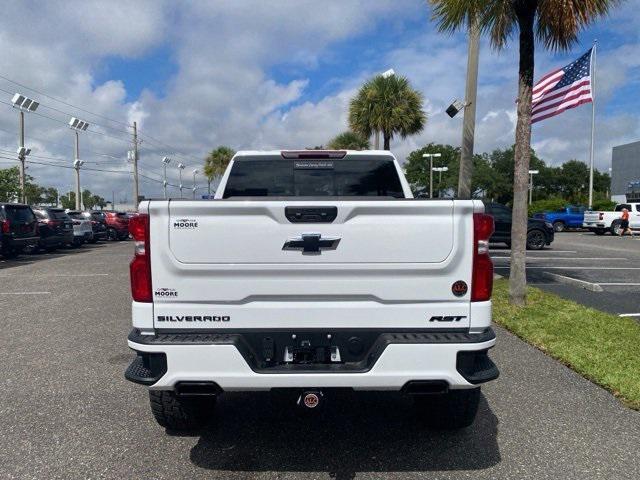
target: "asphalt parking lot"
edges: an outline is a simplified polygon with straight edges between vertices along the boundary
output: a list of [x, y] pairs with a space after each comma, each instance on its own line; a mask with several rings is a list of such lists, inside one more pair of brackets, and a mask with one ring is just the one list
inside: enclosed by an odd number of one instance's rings
[[[530, 284], [594, 308], [613, 314], [631, 316], [640, 320], [640, 233], [633, 238], [627, 237], [598, 236], [589, 232], [563, 232], [555, 235], [554, 243], [542, 250], [527, 252], [527, 279]], [[491, 254], [494, 261], [496, 273], [508, 277], [510, 250], [500, 244], [492, 245]]]
[[[483, 388], [483, 397], [476, 424], [460, 432], [429, 431], [417, 421], [407, 400], [392, 394], [344, 394], [328, 405], [322, 416], [302, 419], [294, 414], [292, 405], [263, 394], [227, 394], [220, 400], [215, 420], [201, 431], [185, 436], [163, 431], [151, 418], [145, 388], [124, 381], [123, 372], [133, 356], [125, 343], [130, 327], [128, 265], [133, 245], [128, 242], [84, 247], [80, 250], [0, 262], [0, 300], [4, 331], [0, 338], [0, 477], [26, 479], [125, 478], [340, 478], [436, 478], [635, 479], [640, 468], [640, 413], [626, 408], [610, 394], [499, 328], [497, 345], [491, 354], [501, 370], [500, 378]], [[579, 252], [586, 236], [573, 240], [560, 234], [553, 249]], [[631, 245], [631, 239], [609, 239], [613, 245]], [[628, 246], [617, 257], [631, 258]], [[544, 260], [531, 260], [536, 266]]]

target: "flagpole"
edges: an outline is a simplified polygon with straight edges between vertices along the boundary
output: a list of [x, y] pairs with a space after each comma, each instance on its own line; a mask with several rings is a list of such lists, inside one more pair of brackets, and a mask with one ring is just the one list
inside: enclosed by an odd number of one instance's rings
[[593, 203], [593, 188], [594, 166], [594, 145], [595, 123], [595, 90], [596, 84], [595, 77], [596, 55], [597, 40], [594, 40], [591, 56], [590, 67], [592, 106], [591, 132], [590, 153], [589, 189], [589, 195], [588, 206], [591, 210]]

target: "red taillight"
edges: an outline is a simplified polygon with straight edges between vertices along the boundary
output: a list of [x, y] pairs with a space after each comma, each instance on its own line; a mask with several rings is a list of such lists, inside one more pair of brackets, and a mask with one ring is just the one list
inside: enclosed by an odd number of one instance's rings
[[474, 239], [473, 246], [474, 250], [471, 295], [471, 301], [486, 301], [490, 299], [492, 293], [493, 279], [493, 264], [489, 254], [489, 240], [494, 230], [494, 224], [493, 217], [487, 214], [473, 213], [474, 231]]
[[10, 221], [8, 220], [4, 220], [0, 222], [2, 224], [1, 227], [2, 233], [8, 234], [9, 232], [10, 234]]
[[135, 250], [134, 257], [130, 264], [130, 275], [132, 296], [134, 301], [139, 302], [152, 302], [152, 296], [151, 270], [150, 259], [149, 224], [149, 218], [147, 214], [141, 214], [131, 219], [129, 223], [129, 231], [133, 238], [135, 243]]

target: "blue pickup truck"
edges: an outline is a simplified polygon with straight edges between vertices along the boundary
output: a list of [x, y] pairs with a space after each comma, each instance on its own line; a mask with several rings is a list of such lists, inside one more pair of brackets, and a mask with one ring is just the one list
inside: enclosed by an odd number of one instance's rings
[[536, 213], [533, 218], [543, 219], [552, 224], [556, 232], [561, 232], [568, 228], [582, 228], [584, 219], [585, 207], [577, 206], [567, 206], [563, 208], [552, 212]]

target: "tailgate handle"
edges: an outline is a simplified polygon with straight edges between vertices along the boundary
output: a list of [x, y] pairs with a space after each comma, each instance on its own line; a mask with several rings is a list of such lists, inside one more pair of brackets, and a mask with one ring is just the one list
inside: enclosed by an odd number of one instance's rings
[[337, 215], [337, 207], [333, 206], [327, 207], [320, 207], [312, 206], [306, 207], [285, 207], [285, 217], [292, 223], [332, 223], [335, 219]]

